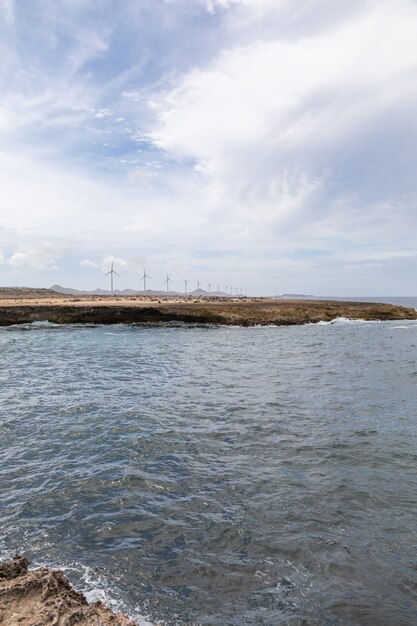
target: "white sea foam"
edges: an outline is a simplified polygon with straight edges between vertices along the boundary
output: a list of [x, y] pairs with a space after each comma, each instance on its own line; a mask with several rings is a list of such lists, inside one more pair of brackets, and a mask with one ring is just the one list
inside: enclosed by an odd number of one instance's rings
[[66, 573], [74, 572], [81, 578], [82, 584], [82, 590], [88, 602], [92, 603], [99, 600], [114, 611], [123, 613], [135, 621], [140, 626], [154, 626], [154, 624], [137, 609], [132, 610], [131, 608], [124, 605], [119, 593], [110, 586], [106, 576], [100, 574], [92, 567], [77, 563], [70, 566], [61, 568]]
[[338, 317], [331, 321], [332, 324], [336, 324], [340, 323], [342, 324], [347, 323], [372, 324], [377, 324], [381, 323], [381, 320], [375, 320], [355, 319], [343, 317]]
[[45, 320], [46, 321], [34, 321], [27, 325], [29, 325], [36, 328], [36, 327], [45, 328], [54, 327], [58, 327], [62, 326], [56, 323]]
[[366, 325], [375, 324], [382, 324], [381, 320], [368, 320], [360, 318], [356, 319], [343, 317], [337, 317], [329, 321], [321, 321], [311, 324], [316, 325], [332, 325], [355, 324], [368, 324]]
[[[108, 581], [106, 576], [99, 573], [93, 568], [79, 563], [75, 563], [65, 566], [55, 563], [44, 563], [34, 562], [30, 568], [35, 570], [41, 567], [47, 567], [62, 570], [72, 581], [75, 588], [83, 593], [88, 603], [91, 604], [97, 601], [101, 601], [113, 611], [123, 613], [136, 622], [138, 626], [163, 626], [160, 624], [156, 625], [141, 613], [139, 608], [135, 609], [126, 606], [120, 596], [120, 592], [112, 588]], [[0, 542], [0, 560], [7, 560], [12, 558], [12, 554]], [[81, 583], [74, 582], [75, 576]], [[24, 553], [23, 549], [19, 552]]]
[[410, 329], [417, 328], [417, 324], [415, 323], [410, 323], [406, 325], [405, 324], [401, 325], [393, 326], [390, 328], [395, 329]]

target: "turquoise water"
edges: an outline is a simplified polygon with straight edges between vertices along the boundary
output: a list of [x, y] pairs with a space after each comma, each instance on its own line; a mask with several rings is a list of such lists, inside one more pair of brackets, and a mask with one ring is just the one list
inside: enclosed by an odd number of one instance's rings
[[0, 375], [0, 549], [2, 558], [23, 551], [35, 563], [63, 567], [74, 584], [91, 598], [102, 598], [142, 622], [172, 624], [239, 625], [416, 625], [417, 501], [417, 322], [355, 323], [341, 320], [335, 323], [282, 328], [75, 326], [32, 325], [0, 329], [1, 370]]

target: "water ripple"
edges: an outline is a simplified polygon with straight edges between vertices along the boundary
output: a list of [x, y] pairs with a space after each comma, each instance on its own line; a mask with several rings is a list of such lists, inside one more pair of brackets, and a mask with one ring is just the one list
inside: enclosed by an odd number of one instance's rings
[[412, 626], [417, 611], [416, 562], [417, 465], [415, 380], [417, 348], [412, 339], [416, 323], [355, 323], [341, 320], [333, 324], [289, 328], [165, 327], [92, 327], [39, 324], [0, 329], [0, 450], [1, 554], [25, 551], [36, 563], [64, 567], [75, 584], [92, 598], [102, 598], [134, 617], [168, 624], [214, 624], [370, 626]]

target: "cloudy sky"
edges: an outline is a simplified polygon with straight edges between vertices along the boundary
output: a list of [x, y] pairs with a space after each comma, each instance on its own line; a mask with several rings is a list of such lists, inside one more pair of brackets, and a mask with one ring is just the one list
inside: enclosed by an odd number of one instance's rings
[[112, 256], [120, 274], [116, 287], [138, 287], [143, 265], [152, 277], [148, 287], [161, 289], [167, 270], [174, 280], [172, 289], [183, 289], [182, 279], [246, 288], [252, 294], [306, 293], [340, 295], [416, 295], [417, 289], [417, 3], [413, 0], [120, 0], [0, 0], [0, 285], [49, 286], [54, 283], [83, 288], [106, 287], [104, 272]]

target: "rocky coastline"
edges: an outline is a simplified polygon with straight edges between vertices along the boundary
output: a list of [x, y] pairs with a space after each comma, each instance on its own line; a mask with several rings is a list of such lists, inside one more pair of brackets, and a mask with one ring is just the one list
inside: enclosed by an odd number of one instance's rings
[[113, 612], [99, 601], [89, 605], [84, 595], [74, 590], [62, 571], [43, 568], [32, 570], [28, 569], [29, 562], [24, 556], [15, 556], [13, 559], [0, 564], [0, 623], [9, 626], [56, 626], [60, 625], [97, 626], [136, 626], [135, 622], [124, 616]]
[[304, 300], [278, 300], [263, 298], [182, 298], [130, 297], [88, 296], [68, 297], [49, 295], [29, 298], [25, 297], [7, 297], [6, 293], [0, 296], [0, 326], [38, 322], [90, 324], [140, 323], [149, 324], [169, 323], [214, 324], [247, 326], [262, 325], [297, 325], [330, 321], [342, 317], [352, 319], [375, 320], [417, 320], [417, 313], [415, 309], [390, 304], [359, 302]]

